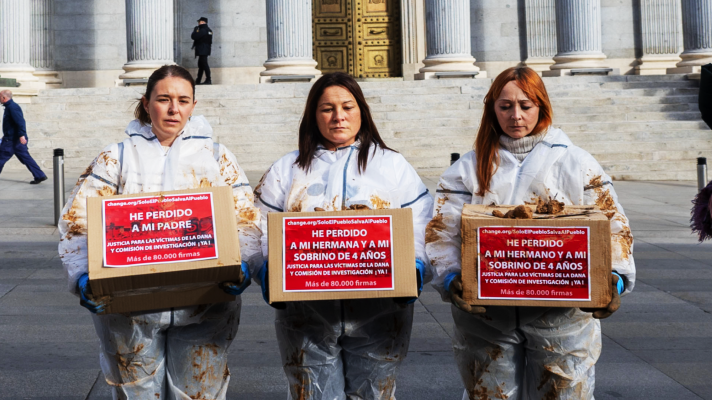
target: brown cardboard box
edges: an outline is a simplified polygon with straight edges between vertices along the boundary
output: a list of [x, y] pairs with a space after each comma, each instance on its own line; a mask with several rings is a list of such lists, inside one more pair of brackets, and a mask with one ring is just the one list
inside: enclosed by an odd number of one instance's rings
[[[462, 262], [463, 300], [473, 305], [567, 307], [578, 307], [603, 308], [611, 301], [611, 243], [610, 222], [596, 206], [566, 206], [564, 212], [555, 216], [534, 214], [534, 219], [508, 219], [493, 217], [492, 212], [497, 209], [504, 214], [514, 206], [503, 206], [465, 205], [462, 215]], [[588, 233], [588, 253], [584, 255], [586, 230]], [[582, 275], [589, 262], [589, 280]], [[478, 239], [478, 227], [482, 235]], [[552, 259], [544, 254], [554, 255]], [[483, 279], [481, 286], [477, 279]], [[533, 211], [536, 206], [529, 206]]]
[[[235, 281], [239, 276], [241, 268], [241, 261], [232, 190], [227, 186], [154, 193], [88, 198], [88, 265], [90, 286], [95, 297], [111, 296], [112, 300], [105, 313], [122, 313], [232, 301], [236, 297], [227, 294], [217, 285], [224, 281]], [[129, 199], [151, 196], [167, 196], [181, 194], [208, 193], [213, 194], [213, 222], [218, 258], [190, 261], [146, 264], [119, 268], [105, 267], [106, 259], [103, 246], [103, 223], [105, 218], [102, 214], [102, 200]], [[152, 257], [150, 251], [144, 250], [142, 255]], [[168, 254], [173, 250], [165, 250]]]
[[[269, 251], [269, 278], [270, 302], [405, 297], [417, 297], [412, 209], [394, 209], [328, 212], [268, 213]], [[354, 231], [363, 231], [362, 226], [367, 228], [365, 247], [362, 236], [342, 236]], [[374, 225], [349, 223], [356, 220], [366, 222], [375, 221]], [[391, 220], [391, 231], [386, 226], [387, 219]], [[392, 247], [386, 247], [384, 240], [389, 240]], [[386, 285], [393, 289], [382, 290]]]

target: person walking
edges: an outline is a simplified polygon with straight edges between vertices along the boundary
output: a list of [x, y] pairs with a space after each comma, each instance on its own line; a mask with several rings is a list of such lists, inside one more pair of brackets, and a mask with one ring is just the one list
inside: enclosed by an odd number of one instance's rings
[[[212, 85], [210, 68], [208, 62], [208, 58], [211, 54], [211, 48], [213, 35], [213, 31], [208, 26], [208, 18], [202, 17], [198, 20], [198, 24], [191, 35], [191, 37], [194, 41], [192, 49], [195, 49], [195, 56], [198, 57], [198, 72], [196, 82], [197, 85]], [[206, 79], [201, 83], [204, 72]]]
[[34, 179], [29, 184], [38, 184], [46, 180], [47, 177], [34, 160], [29, 153], [27, 146], [28, 140], [26, 130], [26, 125], [22, 110], [19, 105], [12, 100], [12, 92], [8, 90], [0, 91], [0, 102], [5, 107], [2, 124], [3, 136], [0, 145], [0, 174], [6, 162], [14, 155], [15, 155], [22, 164], [25, 165], [32, 174]]
[[[453, 351], [465, 388], [462, 400], [486, 398], [521, 399], [593, 399], [595, 383], [595, 365], [601, 353], [602, 344], [600, 319], [608, 317], [620, 307], [620, 295], [632, 292], [635, 284], [635, 266], [633, 256], [633, 239], [628, 220], [617, 198], [611, 179], [592, 155], [574, 145], [563, 131], [552, 126], [553, 111], [542, 79], [529, 67], [505, 69], [494, 81], [484, 101], [485, 107], [473, 150], [465, 154], [442, 175], [438, 185], [433, 219], [426, 230], [426, 251], [434, 270], [433, 285], [450, 305], [454, 322]], [[609, 220], [611, 236], [612, 300], [606, 308], [594, 309], [496, 306], [481, 307], [472, 306], [464, 301], [461, 271], [461, 216], [464, 204], [519, 205], [543, 200], [548, 202], [552, 196], [568, 205], [598, 205]]]

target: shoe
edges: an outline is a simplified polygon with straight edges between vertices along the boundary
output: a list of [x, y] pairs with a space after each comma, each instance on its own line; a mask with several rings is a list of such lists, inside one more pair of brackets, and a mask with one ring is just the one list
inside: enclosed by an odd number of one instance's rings
[[212, 84], [211, 80], [207, 80], [205, 81], [200, 85], [212, 85]]
[[48, 179], [46, 176], [45, 177], [39, 178], [37, 178], [30, 182], [30, 184], [38, 184]]

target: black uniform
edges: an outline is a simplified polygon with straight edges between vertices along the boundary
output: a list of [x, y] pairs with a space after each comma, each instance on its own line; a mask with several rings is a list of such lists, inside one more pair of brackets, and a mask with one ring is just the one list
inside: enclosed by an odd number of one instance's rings
[[195, 27], [195, 28], [190, 38], [194, 40], [193, 48], [195, 49], [195, 56], [199, 58], [198, 63], [199, 70], [196, 83], [200, 83], [205, 71], [206, 79], [204, 83], [211, 83], [211, 74], [208, 62], [208, 57], [211, 53], [211, 48], [213, 35], [213, 31], [209, 28], [207, 24], [203, 24]]

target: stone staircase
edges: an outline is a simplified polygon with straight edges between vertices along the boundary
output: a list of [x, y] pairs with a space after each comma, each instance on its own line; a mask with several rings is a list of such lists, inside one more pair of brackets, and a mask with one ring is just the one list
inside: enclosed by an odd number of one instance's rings
[[[615, 180], [696, 180], [696, 156], [712, 156], [712, 133], [701, 119], [697, 107], [698, 81], [691, 81], [680, 75], [666, 76], [588, 76], [544, 78], [554, 106], [554, 125], [564, 130], [576, 144], [591, 152]], [[465, 153], [471, 149], [482, 112], [482, 101], [492, 80], [456, 80], [361, 82], [382, 137], [389, 146], [400, 151], [422, 174], [440, 174], [448, 165], [451, 152]], [[278, 158], [296, 148], [298, 126], [310, 84], [300, 83], [223, 86], [199, 86], [196, 95], [198, 100], [195, 115], [204, 114], [214, 127], [216, 139], [235, 153], [243, 169], [250, 171], [264, 171]], [[52, 166], [52, 148], [65, 148], [67, 168], [79, 170], [87, 166], [105, 145], [124, 139], [123, 129], [132, 118], [133, 110], [142, 88], [57, 89], [44, 91], [29, 104], [24, 105], [33, 156], [47, 169]], [[24, 168], [15, 160], [5, 168]]]

